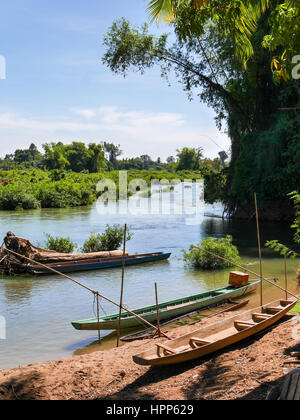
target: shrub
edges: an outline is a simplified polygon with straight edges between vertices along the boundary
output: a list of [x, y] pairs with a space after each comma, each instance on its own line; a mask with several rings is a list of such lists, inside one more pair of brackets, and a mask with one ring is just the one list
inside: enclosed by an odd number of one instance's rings
[[[124, 234], [124, 228], [117, 224], [115, 224], [112, 226], [107, 225], [105, 232], [101, 234], [96, 234], [92, 232], [89, 238], [84, 242], [83, 246], [82, 251], [86, 253], [93, 252], [106, 251], [110, 251], [115, 250], [119, 248], [123, 242]], [[126, 239], [127, 241], [131, 239], [133, 235], [127, 230], [127, 235]]]
[[61, 237], [54, 237], [49, 234], [46, 233], [45, 235], [47, 238], [46, 244], [46, 248], [53, 250], [60, 253], [72, 253], [77, 246], [75, 243], [73, 243], [69, 237], [65, 238]]
[[20, 210], [22, 209], [27, 210], [32, 209], [36, 209], [40, 207], [40, 203], [32, 194], [25, 192], [20, 189], [16, 188], [8, 188], [3, 190], [0, 199], [0, 210]]
[[[232, 243], [232, 237], [228, 235], [224, 238], [219, 239], [213, 238], [207, 238], [203, 239], [201, 243], [196, 245], [199, 247], [231, 261], [234, 263], [240, 263], [240, 259], [238, 249]], [[196, 249], [193, 244], [189, 246], [189, 251], [183, 250], [184, 254], [184, 261], [196, 267], [204, 269], [219, 269], [234, 266], [234, 265], [219, 259], [197, 248]]]

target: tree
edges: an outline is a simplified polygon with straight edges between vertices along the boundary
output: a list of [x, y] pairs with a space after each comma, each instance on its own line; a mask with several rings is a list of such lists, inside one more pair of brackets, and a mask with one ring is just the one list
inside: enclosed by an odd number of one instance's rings
[[[295, 218], [294, 222], [291, 226], [294, 230], [294, 242], [298, 245], [300, 245], [300, 194], [296, 190], [287, 195], [289, 195], [293, 201], [294, 205], [295, 213]], [[276, 240], [270, 240], [272, 241], [267, 241], [265, 245], [273, 249], [277, 252], [284, 256], [294, 258], [300, 256], [300, 254], [288, 248], [287, 246], [280, 243]], [[300, 274], [300, 267], [297, 273]]]
[[176, 162], [176, 158], [175, 160], [174, 156], [168, 156], [166, 160], [168, 164], [172, 164]]
[[116, 145], [112, 143], [104, 142], [103, 144], [105, 152], [108, 154], [108, 158], [110, 165], [111, 163], [112, 168], [116, 169], [117, 163], [117, 157], [121, 155], [122, 154], [122, 150], [120, 149], [120, 145]]
[[55, 144], [53, 141], [52, 143], [48, 144], [50, 143], [43, 144], [44, 154], [43, 162], [47, 169], [66, 169], [70, 164], [65, 155], [64, 145], [62, 144]]
[[75, 172], [87, 171], [90, 172], [96, 172], [106, 167], [106, 163], [103, 146], [100, 144], [90, 143], [87, 148], [84, 142], [72, 142], [71, 144], [65, 145], [62, 143], [56, 143], [44, 144], [43, 147], [45, 152], [43, 161], [46, 168], [51, 170], [58, 169], [60, 170], [69, 169]]
[[106, 161], [103, 147], [101, 144], [91, 143], [90, 143], [88, 147], [89, 151], [89, 155], [88, 168], [89, 172], [94, 173], [98, 172], [102, 169], [106, 169]]
[[177, 150], [177, 157], [178, 161], [177, 166], [177, 170], [198, 170], [199, 168], [200, 159], [202, 156], [202, 150], [200, 147], [199, 149], [189, 148], [186, 147], [181, 150]]
[[66, 157], [69, 162], [69, 167], [72, 171], [79, 172], [86, 170], [88, 170], [89, 165], [90, 155], [89, 151], [86, 146], [85, 143], [81, 142], [72, 142], [72, 144], [64, 146], [65, 154]]
[[18, 165], [25, 165], [26, 167], [35, 166], [36, 168], [41, 161], [42, 156], [35, 145], [32, 143], [28, 149], [19, 149], [15, 150], [14, 155], [11, 155], [14, 162]]
[[143, 163], [143, 169], [147, 170], [151, 167], [150, 166], [153, 162], [150, 156], [148, 155], [141, 155], [140, 158]]
[[[104, 40], [106, 51], [102, 60], [113, 72], [127, 75], [130, 70], [144, 73], [146, 69], [156, 66], [160, 68], [162, 77], [167, 78], [172, 69], [190, 98], [195, 94], [216, 112], [216, 124], [220, 129], [224, 123], [232, 143], [231, 152], [231, 161], [227, 172], [227, 184], [223, 199], [228, 214], [244, 217], [250, 217], [249, 200], [252, 200], [253, 192], [258, 192], [260, 202], [265, 209], [264, 218], [274, 218], [274, 212], [269, 210], [277, 199], [276, 204], [280, 210], [278, 217], [290, 217], [290, 210], [286, 202], [286, 194], [297, 187], [300, 162], [299, 155], [299, 140], [297, 136], [300, 121], [296, 114], [278, 112], [279, 107], [296, 107], [299, 100], [299, 85], [294, 81], [274, 84], [270, 63], [270, 54], [262, 45], [263, 37], [270, 31], [268, 15], [264, 14], [251, 38], [254, 52], [245, 69], [240, 61], [236, 59], [234, 46], [230, 37], [225, 36], [216, 23], [206, 23], [204, 34], [199, 34], [199, 17], [192, 8], [186, 7], [178, 11], [174, 26], [177, 42], [170, 46], [166, 34], [156, 37], [149, 33], [148, 25], [144, 24], [140, 29], [131, 26], [129, 22], [123, 19], [113, 23]], [[270, 14], [278, 3], [274, 1]]]
[[300, 5], [298, 0], [275, 1], [263, 0], [179, 0], [152, 0], [147, 4], [150, 17], [158, 22], [163, 21], [170, 23], [176, 22], [180, 15], [191, 9], [196, 17], [191, 24], [180, 28], [181, 34], [185, 38], [197, 32], [200, 36], [204, 33], [207, 22], [212, 21], [223, 35], [230, 38], [235, 48], [236, 55], [245, 67], [255, 50], [252, 37], [257, 30], [260, 19], [267, 14], [270, 32], [265, 34], [261, 44], [276, 54], [269, 60], [276, 79], [282, 77], [286, 80], [291, 79], [292, 57], [300, 51], [299, 16]]

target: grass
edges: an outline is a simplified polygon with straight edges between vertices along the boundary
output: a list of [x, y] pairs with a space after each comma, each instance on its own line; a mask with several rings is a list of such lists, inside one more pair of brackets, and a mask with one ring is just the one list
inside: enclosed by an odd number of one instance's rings
[[300, 301], [298, 301], [298, 302], [293, 308], [290, 312], [294, 314], [300, 314]]

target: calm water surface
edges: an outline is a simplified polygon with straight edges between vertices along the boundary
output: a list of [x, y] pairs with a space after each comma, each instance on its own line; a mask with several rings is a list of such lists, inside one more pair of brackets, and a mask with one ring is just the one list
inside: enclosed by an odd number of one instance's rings
[[[15, 212], [0, 212], [0, 237], [3, 238], [9, 229], [17, 235], [28, 238], [32, 243], [44, 245], [44, 231], [55, 235], [70, 236], [80, 247], [91, 231], [100, 232], [104, 230], [107, 223], [128, 223], [134, 236], [127, 246], [129, 253], [141, 253], [155, 251], [171, 251], [172, 255], [169, 261], [126, 268], [124, 303], [131, 309], [155, 303], [154, 282], [158, 283], [159, 300], [163, 301], [197, 293], [228, 284], [228, 270], [220, 272], [205, 272], [184, 267], [181, 250], [207, 236], [223, 237], [226, 233], [232, 235], [245, 263], [250, 263], [252, 271], [259, 272], [259, 265], [257, 261], [257, 250], [255, 222], [225, 221], [220, 218], [222, 211], [220, 207], [206, 206], [204, 219], [200, 226], [187, 226], [182, 216], [134, 216], [100, 215], [94, 206], [89, 208], [62, 209]], [[14, 278], [0, 277], [0, 315], [6, 318], [6, 340], [0, 340], [0, 369], [89, 352], [97, 336], [97, 332], [75, 331], [69, 321], [94, 317], [93, 296], [87, 291], [67, 280], [55, 275], [43, 277], [18, 277]], [[121, 270], [119, 268], [72, 274], [74, 278], [118, 302], [120, 293]], [[269, 239], [277, 239], [292, 244], [289, 226], [269, 223], [262, 223], [262, 242]], [[283, 285], [283, 261], [266, 250], [264, 254], [263, 268], [265, 277], [278, 276]], [[289, 286], [292, 291], [296, 290], [295, 271], [300, 261], [293, 261], [288, 264]], [[265, 301], [284, 295], [266, 284], [265, 289]], [[101, 312], [107, 314], [117, 312], [115, 307], [107, 302], [101, 300]], [[251, 305], [256, 306], [259, 301], [258, 293], [251, 298]]]

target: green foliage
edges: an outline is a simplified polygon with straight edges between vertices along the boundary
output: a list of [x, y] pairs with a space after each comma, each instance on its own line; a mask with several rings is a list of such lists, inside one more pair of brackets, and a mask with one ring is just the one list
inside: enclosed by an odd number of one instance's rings
[[253, 193], [257, 193], [261, 209], [269, 203], [282, 202], [282, 208], [289, 208], [289, 204], [286, 199], [287, 193], [299, 188], [300, 159], [300, 117], [290, 112], [288, 115], [282, 114], [277, 115], [275, 119], [271, 118], [271, 126], [265, 130], [261, 130], [242, 137], [242, 150], [230, 170], [232, 179], [231, 185], [228, 191], [227, 204], [230, 206], [245, 208], [249, 205], [249, 201], [253, 201]]
[[[295, 220], [294, 222], [291, 226], [291, 228], [295, 229], [294, 237], [294, 241], [296, 244], [300, 244], [300, 194], [295, 191], [294, 191], [289, 194], [289, 195], [293, 201], [295, 210]], [[290, 249], [286, 246], [278, 242], [278, 240], [274, 240], [270, 241], [267, 241], [264, 245], [270, 248], [284, 256], [292, 258], [299, 257], [299, 253], [296, 252]]]
[[[0, 171], [0, 210], [36, 209], [37, 208], [62, 208], [91, 205], [98, 198], [100, 194], [97, 190], [97, 185], [100, 180], [107, 178], [115, 181], [118, 193], [119, 183], [119, 171], [101, 172], [93, 174], [87, 173], [78, 173], [56, 169], [51, 171], [34, 170], [20, 170]], [[165, 171], [142, 171], [132, 170], [127, 172], [127, 184], [136, 179], [144, 179], [150, 188], [152, 179], [162, 180], [163, 179], [170, 181], [177, 179], [183, 180], [188, 179], [196, 180], [202, 178], [201, 173], [190, 171], [180, 171], [176, 173]], [[128, 197], [132, 194], [128, 191]]]
[[288, 312], [295, 314], [300, 314], [300, 302], [299, 302], [293, 307], [295, 308], [293, 308]]
[[[123, 242], [124, 236], [124, 229], [119, 224], [115, 224], [112, 226], [107, 225], [105, 232], [98, 234], [92, 232], [88, 240], [85, 241], [83, 245], [82, 251], [86, 253], [92, 252], [117, 250]], [[127, 232], [126, 241], [128, 241], [132, 238], [133, 234], [131, 234], [128, 229]]]
[[40, 203], [33, 194], [30, 193], [23, 190], [20, 186], [8, 185], [6, 188], [2, 188], [2, 194], [0, 189], [0, 210], [22, 210], [36, 209], [40, 207]]
[[[240, 263], [240, 259], [238, 249], [232, 243], [232, 238], [229, 234], [224, 238], [219, 239], [213, 238], [207, 238], [203, 239], [201, 243], [196, 245], [198, 247], [211, 252], [217, 255], [227, 259], [235, 263]], [[220, 269], [230, 267], [235, 265], [221, 260], [197, 248], [196, 249], [193, 244], [189, 246], [189, 250], [183, 250], [184, 256], [184, 261], [193, 266], [199, 268], [211, 270], [212, 269]]]
[[177, 150], [177, 170], [199, 170], [200, 160], [203, 156], [203, 149], [201, 148], [196, 149], [194, 148], [189, 148], [185, 147], [181, 150]]
[[[216, 30], [225, 37], [229, 38], [234, 46], [236, 58], [246, 67], [248, 61], [255, 53], [255, 43], [253, 36], [258, 29], [260, 20], [266, 17], [268, 24], [268, 29], [264, 36], [262, 45], [270, 51], [276, 53], [269, 61], [274, 71], [274, 75], [277, 80], [282, 77], [287, 81], [291, 76], [291, 69], [292, 57], [298, 52], [300, 47], [299, 24], [299, 0], [274, 1], [264, 0], [260, 1], [254, 0], [213, 0], [151, 0], [148, 5], [148, 10], [152, 20], [173, 22], [180, 36], [185, 39], [193, 34], [203, 35], [206, 24], [210, 21], [216, 26]], [[182, 17], [188, 14], [192, 15], [187, 24], [182, 25]]]
[[46, 245], [45, 245], [47, 249], [53, 250], [60, 253], [73, 253], [74, 249], [78, 246], [76, 244], [71, 241], [70, 237], [65, 238], [61, 237], [54, 237], [47, 233], [45, 233], [45, 234], [47, 238]]
[[[91, 205], [96, 199], [96, 187], [97, 183], [101, 178], [101, 174], [78, 174], [70, 172], [63, 173], [56, 173], [38, 170], [14, 170], [12, 171], [0, 171], [0, 210], [7, 210], [45, 208], [60, 208]], [[8, 179], [7, 183], [1, 183], [1, 179]]]
[[[273, 215], [268, 209], [274, 202], [279, 203], [283, 218], [289, 214], [286, 198], [287, 193], [297, 188], [300, 160], [300, 143], [299, 139], [300, 125], [299, 114], [291, 112], [282, 112], [279, 108], [299, 107], [299, 83], [293, 80], [287, 83], [275, 83], [270, 65], [271, 59], [269, 50], [261, 46], [265, 38], [273, 29], [272, 40], [276, 38], [276, 25], [270, 27], [270, 16], [276, 14], [279, 1], [270, 2], [270, 10], [266, 13], [259, 13], [265, 10], [266, 1], [261, 10], [255, 9], [261, 7], [262, 2], [247, 1], [207, 1], [207, 6], [195, 11], [190, 1], [180, 1], [180, 7], [176, 7], [174, 25], [177, 41], [169, 46], [167, 34], [156, 37], [150, 34], [147, 25], [137, 28], [124, 19], [114, 22], [104, 40], [106, 51], [102, 60], [113, 72], [127, 75], [129, 71], [136, 71], [142, 74], [148, 69], [158, 65], [162, 76], [167, 79], [170, 72], [173, 70], [190, 100], [195, 92], [202, 102], [213, 108], [216, 114], [216, 124], [221, 129], [226, 124], [226, 130], [231, 140], [231, 162], [225, 172], [204, 174], [211, 199], [221, 197], [229, 216], [241, 215], [250, 217], [252, 210], [248, 203], [253, 201], [253, 192], [257, 193], [261, 211], [265, 207], [264, 217], [272, 219]], [[233, 41], [244, 24], [249, 32], [253, 53], [245, 69], [235, 55], [237, 44]], [[194, 167], [194, 160], [192, 156], [183, 167]], [[151, 2], [154, 9], [158, 4], [167, 6], [167, 2], [161, 1]], [[287, 46], [279, 42], [277, 51], [282, 53]], [[299, 43], [298, 28], [290, 39], [292, 44], [297, 37]], [[245, 17], [245, 6], [255, 13]], [[262, 15], [260, 19], [251, 21], [252, 17]], [[246, 47], [241, 50], [249, 55]], [[291, 49], [290, 53], [295, 54], [297, 50]], [[242, 17], [247, 20], [237, 22]], [[170, 167], [177, 168], [174, 162]], [[227, 184], [224, 189], [225, 175]]]
[[106, 166], [103, 146], [100, 144], [90, 143], [87, 148], [84, 142], [72, 142], [72, 144], [65, 145], [61, 143], [52, 143], [43, 145], [44, 151], [44, 156], [43, 161], [47, 169], [54, 170], [60, 170], [69, 169], [75, 172], [79, 172], [86, 171], [91, 173], [95, 173]]
[[291, 250], [287, 247], [284, 245], [279, 243], [278, 240], [274, 240], [270, 241], [265, 242], [265, 246], [270, 248], [284, 256], [292, 258], [299, 256], [295, 251]]

